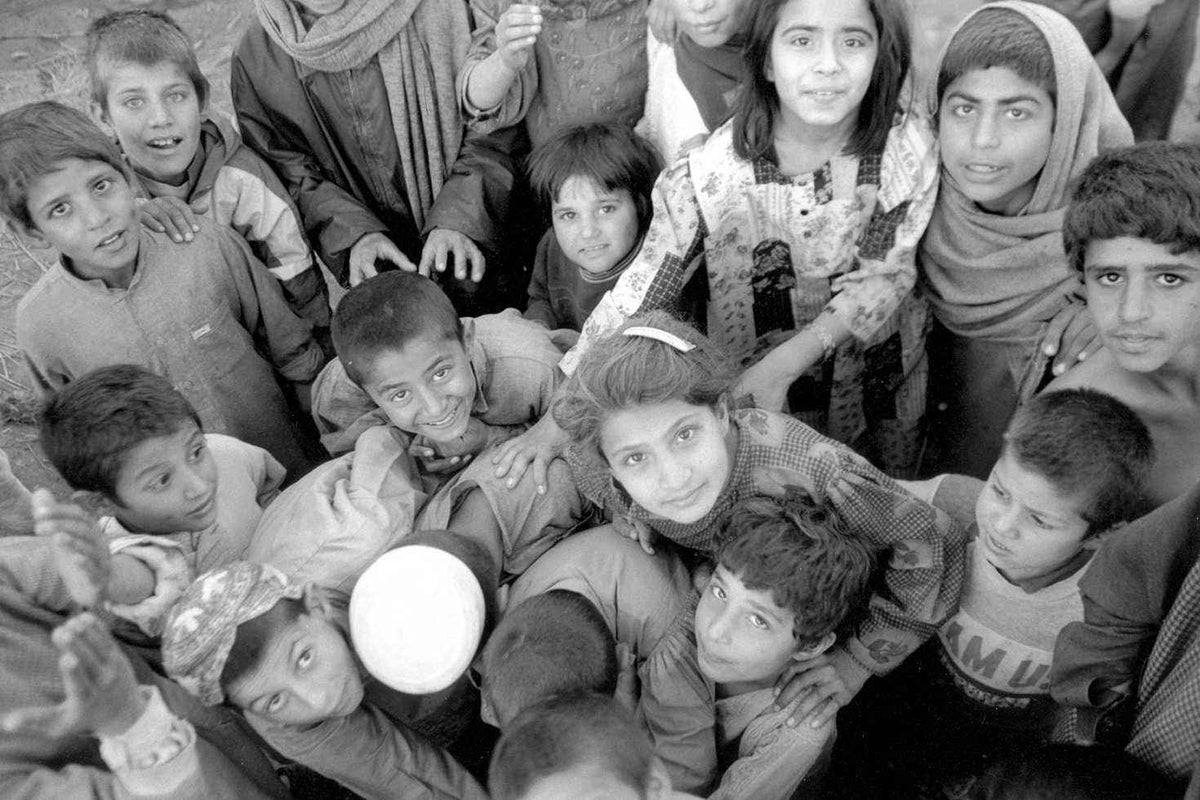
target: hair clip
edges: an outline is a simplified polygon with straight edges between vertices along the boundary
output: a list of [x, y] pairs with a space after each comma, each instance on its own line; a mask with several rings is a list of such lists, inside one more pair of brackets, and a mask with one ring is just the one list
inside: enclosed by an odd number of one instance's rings
[[681, 352], [689, 352], [695, 349], [696, 345], [677, 335], [661, 329], [647, 326], [633, 326], [624, 330], [622, 334], [627, 337], [642, 337], [652, 339], [663, 343]]

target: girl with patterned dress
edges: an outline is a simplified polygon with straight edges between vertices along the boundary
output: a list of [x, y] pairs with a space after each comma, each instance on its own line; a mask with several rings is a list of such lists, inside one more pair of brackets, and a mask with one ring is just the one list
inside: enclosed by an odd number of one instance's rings
[[908, 474], [917, 458], [925, 389], [924, 332], [928, 315], [914, 294], [916, 245], [932, 212], [937, 183], [937, 159], [929, 123], [913, 109], [906, 79], [910, 60], [908, 22], [898, 0], [854, 0], [831, 7], [816, 0], [770, 0], [754, 6], [746, 36], [746, 81], [731, 120], [662, 175], [654, 191], [654, 217], [639, 255], [590, 316], [577, 346], [561, 365], [570, 374], [583, 351], [630, 316], [650, 309], [679, 309], [686, 287], [706, 298], [698, 325], [735, 360], [741, 375], [736, 393], [771, 411], [785, 410], [831, 437], [860, 449], [892, 474]]

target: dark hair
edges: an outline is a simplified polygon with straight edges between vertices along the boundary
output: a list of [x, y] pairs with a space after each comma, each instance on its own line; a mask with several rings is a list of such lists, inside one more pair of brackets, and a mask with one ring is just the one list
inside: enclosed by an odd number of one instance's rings
[[484, 647], [482, 665], [483, 691], [490, 700], [502, 728], [520, 711], [549, 696], [570, 691], [590, 691], [611, 696], [615, 690], [619, 669], [614, 638], [600, 612], [582, 594], [556, 589], [529, 598], [505, 614]]
[[584, 764], [596, 764], [623, 783], [643, 793], [652, 775], [654, 752], [649, 737], [612, 698], [593, 693], [570, 693], [546, 699], [522, 711], [505, 730], [494, 750], [489, 770], [488, 789], [493, 800], [518, 800], [540, 780]]
[[753, 497], [740, 501], [718, 526], [715, 562], [734, 575], [749, 589], [770, 593], [776, 605], [794, 614], [794, 636], [801, 644], [812, 644], [842, 627], [866, 606], [875, 558], [873, 549], [865, 540], [849, 532], [843, 520], [830, 509], [813, 505], [806, 492], [791, 489], [785, 498]]
[[1174, 792], [1163, 777], [1118, 748], [1099, 746], [1088, 747], [1064, 744], [1047, 744], [1031, 750], [1008, 756], [989, 767], [969, 792], [970, 800], [1153, 800], [1180, 795]]
[[[610, 336], [596, 342], [584, 353], [563, 392], [552, 408], [553, 416], [585, 457], [604, 463], [599, 447], [600, 428], [609, 413], [637, 406], [659, 404], [677, 400], [693, 405], [715, 408], [724, 402], [734, 380], [733, 368], [729, 361], [712, 343], [693, 328], [663, 311], [654, 311], [631, 318]], [[643, 336], [626, 336], [623, 332], [634, 327], [652, 327], [677, 337], [694, 346], [690, 351], [683, 352], [664, 342]]]
[[1093, 240], [1127, 237], [1146, 240], [1167, 247], [1174, 255], [1189, 252], [1200, 253], [1200, 145], [1148, 142], [1100, 154], [1084, 171], [1078, 180], [1066, 212], [1063, 227], [1064, 246], [1070, 263], [1082, 273], [1087, 246]]
[[297, 620], [306, 613], [306, 604], [302, 599], [281, 598], [275, 605], [260, 615], [241, 623], [237, 628], [235, 638], [220, 676], [219, 683], [223, 689], [249, 675], [259, 667], [271, 641], [283, 629]]
[[550, 138], [533, 150], [527, 164], [530, 185], [545, 208], [549, 209], [557, 199], [564, 182], [573, 177], [587, 178], [607, 191], [627, 190], [635, 203], [640, 230], [645, 230], [652, 215], [651, 192], [663, 165], [657, 150], [628, 126], [614, 123], [593, 122], [559, 128]]
[[164, 378], [136, 365], [118, 365], [95, 370], [68, 384], [47, 399], [39, 415], [40, 443], [46, 456], [72, 489], [100, 492], [116, 500], [115, 483], [129, 449], [149, 439], [174, 434], [190, 422], [202, 428], [199, 417], [187, 399]]
[[[860, 105], [856, 127], [847, 144], [846, 152], [858, 156], [882, 151], [899, 109], [900, 94], [911, 65], [911, 37], [908, 17], [902, 0], [866, 0], [878, 33], [877, 56], [869, 86]], [[774, 130], [779, 112], [778, 89], [766, 76], [771, 44], [782, 9], [791, 0], [755, 0], [743, 53], [745, 81], [734, 103], [733, 143], [736, 154], [745, 159], [764, 157], [774, 153]]]
[[1017, 409], [1004, 435], [1005, 449], [1020, 465], [1041, 475], [1060, 492], [1071, 495], [1083, 495], [1086, 504], [1080, 514], [1089, 524], [1089, 533], [1099, 533], [1120, 522], [1134, 519], [1151, 510], [1145, 494], [1145, 484], [1155, 459], [1153, 442], [1147, 427], [1134, 412], [1114, 397], [1092, 389], [1075, 388], [1040, 393]]
[[1057, 82], [1052, 51], [1043, 33], [1028, 17], [1012, 9], [985, 7], [969, 17], [953, 36], [943, 57], [937, 78], [937, 103], [941, 103], [950, 84], [970, 71], [994, 68], [1007, 68], [1027, 82], [1041, 88], [1055, 101], [1057, 94]]
[[28, 229], [36, 229], [28, 206], [30, 186], [47, 174], [56, 171], [69, 159], [107, 163], [127, 180], [127, 172], [118, 149], [85, 114], [56, 102], [41, 101], [28, 104], [0, 115], [0, 201], [3, 205], [0, 212]]
[[374, 358], [381, 353], [401, 350], [415, 339], [426, 336], [463, 341], [462, 323], [449, 298], [432, 280], [416, 273], [391, 271], [379, 274], [350, 289], [339, 303], [333, 317], [331, 331], [334, 347], [348, 376], [361, 386]]
[[135, 9], [108, 13], [95, 20], [88, 28], [86, 35], [86, 62], [91, 85], [92, 100], [107, 112], [107, 84], [104, 78], [104, 70], [119, 63], [134, 63], [147, 68], [164, 62], [178, 66], [187, 74], [203, 107], [209, 96], [209, 83], [199, 66], [193, 46], [179, 25], [166, 13], [145, 9]]

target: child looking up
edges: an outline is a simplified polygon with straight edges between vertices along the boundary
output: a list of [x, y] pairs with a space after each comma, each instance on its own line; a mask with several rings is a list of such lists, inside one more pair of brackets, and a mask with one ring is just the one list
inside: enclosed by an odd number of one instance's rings
[[559, 127], [603, 119], [632, 127], [640, 118], [647, 84], [646, 37], [647, 0], [554, 0], [532, 4], [492, 0], [471, 0], [475, 27], [467, 60], [458, 77], [458, 94], [470, 126], [485, 131], [523, 123], [534, 146], [542, 145]]
[[247, 721], [276, 751], [336, 781], [369, 800], [414, 796], [451, 800], [486, 800], [486, 793], [452, 757], [408, 729], [404, 716], [415, 707], [410, 699], [366, 675], [351, 646], [342, 600], [312, 584], [301, 586], [290, 582], [272, 566], [239, 562], [201, 576], [189, 587], [170, 616], [162, 643], [166, 673], [207, 706], [225, 702], [241, 710]]
[[528, 292], [529, 298], [524, 317], [541, 322], [549, 327], [579, 330], [601, 297], [611, 288], [636, 255], [651, 218], [651, 191], [663, 165], [651, 146], [628, 127], [598, 122], [563, 128], [534, 150], [529, 160], [529, 181], [543, 206], [549, 210], [552, 225], [539, 242]]
[[176, 383], [210, 431], [230, 434], [267, 450], [290, 470], [302, 471], [308, 460], [303, 451], [298, 421], [291, 418], [278, 380], [289, 381], [302, 404], [307, 404], [310, 383], [324, 360], [308, 324], [289, 310], [278, 284], [233, 231], [221, 226], [204, 226], [192, 244], [175, 244], [168, 235], [144, 229], [138, 223], [134, 196], [118, 151], [85, 116], [58, 104], [43, 101], [0, 115], [0, 210], [20, 234], [57, 247], [61, 257], [20, 301], [16, 316], [17, 339], [37, 385], [44, 393], [57, 389], [97, 367], [136, 362]]
[[[880, 550], [888, 549], [883, 577], [888, 592], [874, 595], [867, 620], [829, 655], [849, 693], [827, 684], [811, 698], [821, 720], [854, 695], [869, 675], [889, 672], [932, 633], [957, 604], [962, 579], [962, 533], [950, 519], [921, 502], [844, 445], [822, 436], [793, 417], [752, 408], [732, 409], [730, 365], [704, 337], [661, 311], [629, 322], [587, 351], [553, 412], [572, 442], [566, 454], [583, 493], [615, 518], [637, 529], [645, 542], [653, 532], [707, 555], [715, 551], [718, 526], [731, 509], [747, 497], [779, 494], [787, 487], [802, 487], [814, 503], [826, 505], [858, 535]], [[823, 703], [832, 692], [837, 699]]]
[[1130, 407], [1150, 429], [1157, 457], [1147, 484], [1148, 496], [1157, 505], [1184, 493], [1200, 480], [1200, 318], [1200, 223], [1194, 211], [1200, 203], [1200, 146], [1148, 143], [1102, 155], [1080, 177], [1065, 216], [1063, 234], [1069, 260], [1085, 281], [1089, 313], [1105, 346], [1096, 356], [1052, 383], [1048, 389], [1086, 387], [1109, 393]]
[[844, 520], [810, 503], [802, 491], [780, 498], [752, 498], [737, 504], [720, 528], [714, 571], [697, 603], [683, 612], [641, 669], [642, 693], [637, 716], [650, 732], [656, 756], [662, 759], [675, 787], [722, 800], [786, 800], [827, 755], [834, 739], [834, 725], [788, 727], [785, 723], [792, 709], [773, 707], [773, 686], [791, 665], [816, 658], [834, 643], [838, 629], [866, 605], [873, 566], [872, 547], [847, 529]]
[[[319, 329], [328, 329], [330, 312], [325, 284], [304, 236], [298, 212], [279, 179], [259, 156], [243, 145], [239, 134], [223, 116], [208, 113], [209, 85], [198, 64], [192, 46], [179, 26], [166, 14], [140, 9], [106, 14], [90, 24], [87, 34], [87, 62], [91, 84], [93, 117], [115, 136], [143, 191], [151, 198], [163, 198], [162, 211], [153, 203], [143, 206], [144, 217], [151, 213], [178, 233], [177, 241], [192, 238], [193, 213], [236, 230], [280, 283], [291, 309]], [[167, 225], [152, 220], [155, 230], [164, 231]]]
[[894, 711], [890, 721], [871, 720], [874, 729], [891, 738], [866, 745], [870, 751], [892, 753], [897, 785], [874, 789], [880, 796], [907, 796], [904, 791], [923, 782], [941, 786], [981, 772], [991, 761], [1049, 739], [1057, 709], [1049, 694], [1053, 652], [1059, 631], [1085, 614], [1078, 587], [1102, 538], [1146, 510], [1144, 487], [1154, 456], [1150, 434], [1130, 409], [1108, 395], [1086, 389], [1041, 393], [1020, 407], [1005, 432], [1002, 453], [985, 483], [963, 476], [944, 476], [917, 488], [968, 528], [966, 580], [957, 612], [940, 629], [936, 646], [928, 646], [893, 675], [882, 703]]
[[1063, 253], [1061, 233], [1069, 185], [1098, 153], [1132, 142], [1132, 134], [1077, 31], [1060, 14], [1030, 2], [999, 2], [986, 5], [967, 18], [950, 39], [938, 69], [938, 131], [944, 182], [920, 254], [923, 276], [938, 325], [931, 346], [932, 391], [946, 408], [931, 427], [930, 469], [984, 477], [999, 455], [1003, 430], [1016, 406], [1033, 395], [1047, 380], [1095, 352], [1094, 333], [1081, 298], [1082, 283]]
[[[913, 110], [905, 87], [910, 59], [908, 23], [902, 3], [892, 0], [852, 0], [832, 5], [815, 0], [770, 0], [753, 4], [746, 47], [746, 82], [731, 120], [661, 175], [654, 192], [654, 216], [639, 254], [593, 311], [575, 348], [565, 356], [561, 368], [570, 374], [587, 348], [637, 312], [679, 308], [686, 285], [694, 279], [707, 295], [700, 326], [729, 355], [740, 374], [735, 397], [752, 396], [755, 406], [774, 412], [787, 410], [806, 423], [874, 458], [889, 474], [907, 474], [916, 465], [924, 410], [926, 309], [910, 292], [916, 279], [915, 250], [934, 204], [938, 173], [931, 129]], [[556, 433], [547, 422], [497, 455], [500, 471], [520, 470], [533, 452], [539, 456], [536, 474]]]
[[597, 694], [567, 694], [545, 700], [522, 713], [507, 729], [495, 749], [489, 771], [489, 789], [493, 800], [557, 800], [565, 797], [616, 800], [687, 800], [694, 796], [672, 791], [670, 780], [660, 760], [654, 756], [648, 737], [615, 701]]

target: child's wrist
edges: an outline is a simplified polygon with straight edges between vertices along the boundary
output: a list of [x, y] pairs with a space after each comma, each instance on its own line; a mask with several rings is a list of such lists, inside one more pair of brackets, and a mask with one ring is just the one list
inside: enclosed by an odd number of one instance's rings
[[116, 740], [123, 743], [127, 740], [134, 742], [146, 734], [143, 730], [152, 727], [153, 721], [149, 719], [150, 715], [149, 710], [152, 688], [140, 686], [130, 695], [129, 702], [121, 704], [121, 710], [111, 719], [96, 725], [94, 733], [98, 738]]

